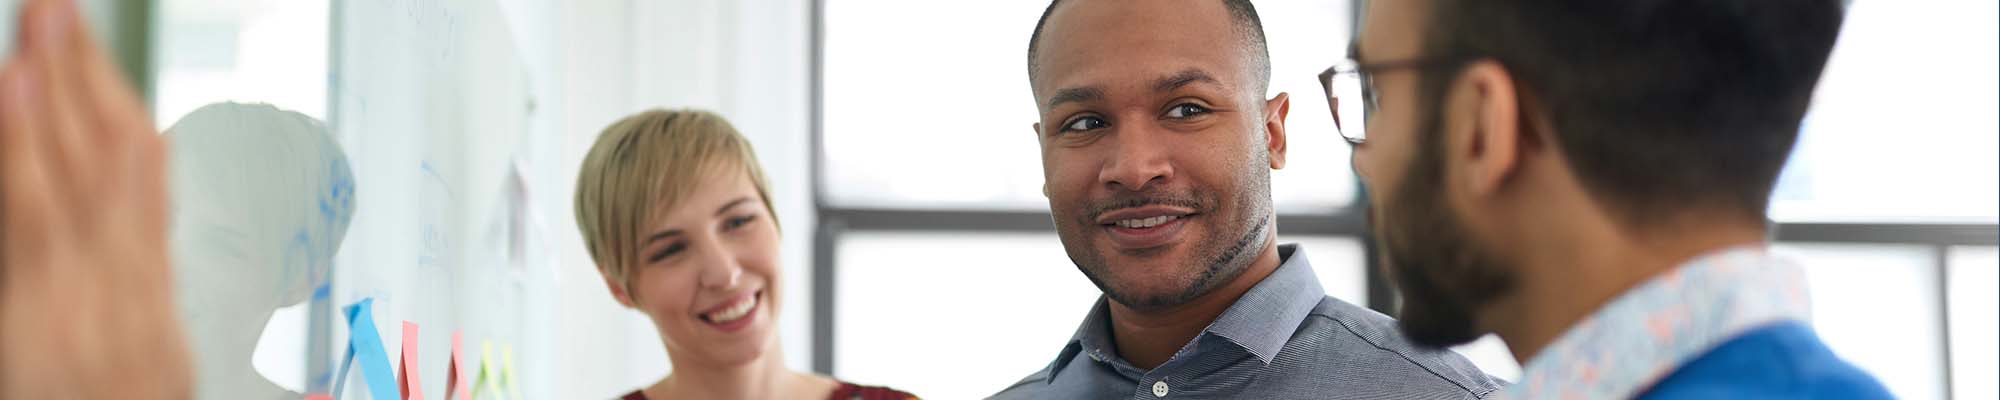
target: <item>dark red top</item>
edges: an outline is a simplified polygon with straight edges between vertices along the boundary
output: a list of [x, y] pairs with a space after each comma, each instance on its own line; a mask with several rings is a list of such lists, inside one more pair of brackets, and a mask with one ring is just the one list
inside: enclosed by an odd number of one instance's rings
[[[918, 399], [918, 397], [908, 393], [884, 387], [863, 386], [841, 381], [840, 386], [828, 395], [827, 400], [907, 400]], [[641, 391], [634, 391], [622, 397], [621, 400], [649, 400]]]

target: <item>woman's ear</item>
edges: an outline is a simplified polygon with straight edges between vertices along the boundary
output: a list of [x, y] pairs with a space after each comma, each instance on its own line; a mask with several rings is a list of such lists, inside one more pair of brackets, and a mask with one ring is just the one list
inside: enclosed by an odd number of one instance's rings
[[616, 301], [627, 308], [636, 308], [635, 303], [624, 285], [599, 271], [603, 278], [604, 282]]

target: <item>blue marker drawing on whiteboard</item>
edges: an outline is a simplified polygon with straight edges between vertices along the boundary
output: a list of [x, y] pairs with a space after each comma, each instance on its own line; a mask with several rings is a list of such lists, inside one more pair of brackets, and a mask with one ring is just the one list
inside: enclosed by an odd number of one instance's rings
[[419, 165], [422, 181], [420, 192], [419, 228], [420, 242], [418, 265], [427, 269], [434, 269], [449, 273], [453, 271], [450, 266], [454, 265], [452, 257], [453, 252], [452, 233], [449, 223], [449, 213], [454, 211], [453, 207], [455, 196], [448, 181], [429, 161], [423, 161]]
[[264, 379], [252, 367], [251, 358], [263, 329], [275, 309], [303, 302], [326, 290], [333, 258], [353, 217], [355, 181], [344, 154], [320, 122], [305, 115], [260, 104], [219, 103], [199, 108], [168, 129], [172, 152], [173, 240], [176, 292], [195, 349], [198, 399], [258, 399], [297, 398], [301, 396]]

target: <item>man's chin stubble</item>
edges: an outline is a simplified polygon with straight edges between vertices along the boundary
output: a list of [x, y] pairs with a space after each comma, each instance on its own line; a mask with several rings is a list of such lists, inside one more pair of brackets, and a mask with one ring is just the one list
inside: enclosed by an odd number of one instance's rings
[[[1269, 240], [1258, 240], [1264, 238], [1272, 218], [1263, 218], [1229, 247], [1210, 255], [1195, 254], [1189, 257], [1196, 259], [1207, 259], [1203, 269], [1192, 281], [1177, 293], [1157, 295], [1145, 298], [1136, 298], [1122, 291], [1113, 290], [1088, 271], [1086, 275], [1111, 299], [1129, 308], [1145, 311], [1167, 309], [1187, 304], [1210, 293], [1241, 276], [1255, 259], [1255, 253], [1246, 254], [1252, 245], [1264, 243]], [[1108, 268], [1099, 255], [1097, 265]]]

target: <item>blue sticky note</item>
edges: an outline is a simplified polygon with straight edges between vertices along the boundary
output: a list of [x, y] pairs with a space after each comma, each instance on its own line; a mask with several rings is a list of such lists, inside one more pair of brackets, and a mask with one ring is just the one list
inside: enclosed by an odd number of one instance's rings
[[346, 307], [344, 311], [350, 323], [349, 332], [349, 344], [340, 369], [333, 386], [335, 398], [342, 398], [341, 394], [348, 371], [358, 356], [364, 380], [372, 399], [402, 399], [388, 359], [385, 346], [373, 321], [372, 310], [372, 298], [365, 298], [354, 304]]

